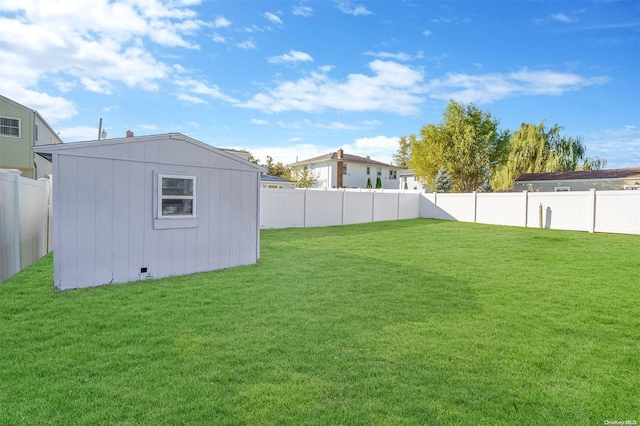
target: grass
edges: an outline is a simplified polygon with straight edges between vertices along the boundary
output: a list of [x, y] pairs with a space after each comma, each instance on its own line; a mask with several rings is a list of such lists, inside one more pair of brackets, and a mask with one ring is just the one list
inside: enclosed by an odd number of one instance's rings
[[489, 226], [420, 219], [340, 227], [262, 231], [262, 260], [256, 265], [201, 274], [57, 293], [53, 292], [52, 259], [50, 255], [0, 285], [0, 424], [257, 424], [298, 425], [546, 424], [603, 424], [607, 420], [640, 420], [640, 237]]

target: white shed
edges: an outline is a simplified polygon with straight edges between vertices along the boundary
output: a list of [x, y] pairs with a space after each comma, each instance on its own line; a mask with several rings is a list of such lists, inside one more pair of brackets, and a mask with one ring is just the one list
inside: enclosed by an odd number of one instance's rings
[[62, 290], [188, 274], [256, 263], [260, 259], [259, 218], [260, 175], [265, 169], [250, 162], [178, 133], [104, 140], [33, 147], [38, 154], [53, 159], [53, 221], [54, 287]]

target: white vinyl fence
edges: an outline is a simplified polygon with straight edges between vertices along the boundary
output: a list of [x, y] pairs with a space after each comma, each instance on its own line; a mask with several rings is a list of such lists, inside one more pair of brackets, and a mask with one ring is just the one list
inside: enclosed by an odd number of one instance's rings
[[392, 190], [297, 190], [263, 189], [261, 193], [261, 228], [311, 227], [349, 224], [413, 218], [429, 218], [500, 225], [594, 232], [640, 234], [640, 191], [605, 191], [543, 192], [439, 194]]
[[49, 204], [50, 180], [45, 179], [35, 180], [21, 177], [19, 171], [9, 170], [0, 170], [0, 282], [14, 274], [49, 252], [50, 248]]

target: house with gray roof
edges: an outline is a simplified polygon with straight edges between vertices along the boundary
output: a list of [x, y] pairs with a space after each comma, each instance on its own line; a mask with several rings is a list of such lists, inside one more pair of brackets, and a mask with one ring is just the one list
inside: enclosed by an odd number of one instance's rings
[[514, 183], [514, 191], [524, 191], [522, 190], [541, 192], [568, 191], [584, 191], [592, 189], [601, 190], [640, 190], [640, 167], [631, 168], [595, 170], [573, 171], [542, 173], [529, 173], [521, 175]]

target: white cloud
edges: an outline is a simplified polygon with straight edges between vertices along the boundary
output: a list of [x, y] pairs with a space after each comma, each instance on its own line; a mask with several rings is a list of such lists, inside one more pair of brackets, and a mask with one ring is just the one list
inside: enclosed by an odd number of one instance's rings
[[342, 82], [330, 79], [326, 73], [315, 73], [295, 81], [283, 82], [264, 93], [256, 94], [248, 101], [238, 106], [271, 112], [294, 111], [318, 111], [328, 108], [349, 111], [381, 111], [402, 114], [413, 114], [418, 112], [423, 99], [420, 95], [425, 91], [422, 85], [423, 71], [393, 62], [374, 60], [368, 64], [374, 75], [351, 74]]
[[85, 126], [81, 126], [60, 128], [56, 129], [59, 134], [60, 138], [65, 142], [85, 141], [92, 140], [97, 140], [98, 136], [98, 126], [96, 123], [96, 127]]
[[356, 130], [361, 129], [361, 127], [357, 125], [349, 124], [335, 121], [330, 123], [324, 124], [316, 124], [316, 126], [314, 127], [334, 130]]
[[267, 125], [269, 124], [268, 120], [262, 119], [251, 119], [250, 122], [251, 124], [262, 125]]
[[289, 52], [281, 55], [268, 58], [269, 62], [273, 63], [304, 62], [313, 61], [313, 59], [308, 53], [294, 50], [290, 50]]
[[213, 23], [213, 27], [216, 28], [225, 28], [231, 26], [232, 23], [230, 21], [223, 17], [216, 17], [216, 18]]
[[276, 15], [272, 13], [268, 12], [267, 11], [264, 15], [266, 19], [268, 19], [270, 22], [281, 25], [283, 24], [282, 20]]
[[183, 101], [193, 104], [207, 104], [207, 102], [203, 99], [199, 97], [194, 96], [183, 93], [179, 93], [178, 95], [177, 93], [177, 98]]
[[353, 144], [348, 144], [343, 146], [344, 153], [362, 156], [369, 156], [371, 159], [387, 163], [391, 163], [393, 154], [397, 151], [399, 138], [395, 136], [390, 137], [381, 135], [374, 137], [367, 137], [355, 139]]
[[567, 16], [565, 13], [560, 12], [555, 14], [551, 15], [551, 19], [559, 22], [568, 23], [576, 22], [579, 19]]
[[313, 14], [313, 10], [312, 8], [308, 6], [298, 5], [299, 6], [294, 6], [292, 9], [292, 13], [295, 15], [299, 16], [308, 17], [312, 15]]
[[[183, 79], [177, 79], [175, 82], [176, 86], [183, 89], [192, 94], [199, 95], [204, 95], [227, 102], [232, 103], [238, 102], [237, 100], [222, 93], [216, 84], [211, 86], [201, 81], [190, 78], [185, 78]], [[203, 99], [193, 96], [183, 92], [183, 93], [178, 94], [178, 98], [192, 103], [207, 103]]]
[[432, 34], [432, 33], [429, 29], [425, 29], [423, 32], [423, 35], [427, 36], [431, 36]]
[[367, 9], [364, 5], [360, 4], [354, 6], [350, 1], [346, 0], [336, 0], [336, 7], [345, 14], [349, 14], [355, 16], [360, 16], [369, 15], [373, 13]]
[[223, 44], [226, 43], [226, 38], [221, 35], [217, 33], [214, 33], [212, 37], [212, 39], [214, 42]]
[[242, 49], [247, 50], [255, 49], [256, 47], [253, 41], [247, 40], [248, 41], [241, 42], [236, 44], [236, 46]]
[[467, 103], [487, 104], [498, 100], [516, 96], [557, 95], [595, 85], [601, 85], [610, 80], [606, 77], [593, 77], [589, 78], [571, 73], [564, 73], [546, 70], [540, 71], [532, 71], [524, 69], [517, 72], [509, 73], [495, 73], [476, 75], [472, 75], [460, 73], [449, 73], [444, 78], [431, 80], [428, 84], [431, 98], [446, 100], [451, 99]]
[[196, 19], [196, 12], [188, 7], [199, 4], [199, 0], [180, 1], [158, 0], [131, 0], [127, 2], [115, 2], [100, 0], [72, 0], [61, 2], [23, 0], [0, 2], [0, 47], [3, 52], [3, 64], [0, 68], [0, 92], [34, 108], [42, 102], [32, 102], [30, 94], [39, 93], [39, 97], [61, 106], [60, 110], [51, 112], [46, 119], [66, 118], [76, 113], [69, 101], [40, 92], [44, 76], [64, 93], [75, 90], [79, 82], [86, 90], [107, 94], [117, 92], [119, 84], [151, 91], [159, 90], [158, 81], [167, 79], [175, 70], [155, 57], [145, 46], [145, 42], [170, 47], [198, 49], [198, 45], [187, 39], [207, 24]]
[[368, 51], [363, 54], [367, 55], [385, 59], [393, 59], [401, 61], [407, 61], [411, 59], [411, 55], [401, 52], [397, 53], [383, 52], [376, 52]]

